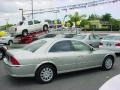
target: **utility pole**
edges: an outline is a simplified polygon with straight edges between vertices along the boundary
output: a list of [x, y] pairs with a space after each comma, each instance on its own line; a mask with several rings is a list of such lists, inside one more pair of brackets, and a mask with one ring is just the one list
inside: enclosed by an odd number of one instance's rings
[[31, 0], [31, 4], [32, 12], [32, 20], [34, 18], [33, 15], [33, 0]]
[[18, 9], [22, 11], [22, 21], [24, 21], [23, 10], [24, 9]]

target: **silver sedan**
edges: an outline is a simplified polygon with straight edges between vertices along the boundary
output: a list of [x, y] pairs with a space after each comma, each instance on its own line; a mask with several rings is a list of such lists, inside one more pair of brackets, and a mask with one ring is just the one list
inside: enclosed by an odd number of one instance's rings
[[22, 49], [8, 50], [6, 53], [6, 58], [4, 58], [4, 65], [6, 70], [10, 76], [15, 77], [35, 77], [38, 82], [42, 83], [46, 83], [50, 82], [54, 79], [57, 74], [69, 72], [86, 69], [90, 68], [101, 67], [105, 70], [110, 70], [113, 66], [114, 62], [116, 58], [115, 54], [112, 52], [104, 50], [97, 50], [90, 46], [78, 40], [74, 39], [67, 39], [63, 38], [59, 39], [57, 38], [53, 38], [55, 39], [42, 39], [34, 42], [26, 46]]
[[96, 48], [98, 48], [101, 40], [100, 41], [100, 37], [96, 34], [90, 33], [80, 33], [82, 34], [77, 34], [77, 35], [72, 38], [74, 38], [79, 40], [92, 46]]

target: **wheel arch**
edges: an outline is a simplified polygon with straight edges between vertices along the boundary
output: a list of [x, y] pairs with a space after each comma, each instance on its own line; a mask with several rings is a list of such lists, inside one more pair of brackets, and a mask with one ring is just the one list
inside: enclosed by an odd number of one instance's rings
[[[112, 57], [113, 59], [113, 64], [115, 61], [115, 56], [111, 54], [106, 54], [108, 55], [105, 55], [104, 59], [108, 57]], [[103, 61], [104, 61], [104, 60], [103, 59]]]
[[25, 31], [29, 32], [28, 31], [30, 30], [26, 29], [23, 29], [22, 32]]
[[56, 63], [54, 63], [50, 61], [45, 61], [37, 65], [34, 72], [36, 73], [39, 68], [44, 65], [52, 65], [54, 68], [57, 75], [57, 68], [55, 64]]

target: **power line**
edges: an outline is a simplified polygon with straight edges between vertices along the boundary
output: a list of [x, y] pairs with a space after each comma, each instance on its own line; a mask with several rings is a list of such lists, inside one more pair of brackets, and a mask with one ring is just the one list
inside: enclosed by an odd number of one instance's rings
[[[106, 4], [119, 2], [120, 0], [96, 0], [92, 1], [85, 3], [76, 4], [63, 6], [59, 7], [51, 8], [43, 9], [39, 9], [33, 10], [33, 2], [32, 4], [32, 13], [27, 13], [23, 15], [28, 15], [32, 14], [32, 18], [33, 16], [33, 14], [38, 14], [39, 13], [40, 14], [48, 12], [53, 12], [53, 13], [62, 11], [66, 11], [75, 9], [86, 8], [92, 7], [100, 5], [102, 5]], [[23, 12], [27, 12], [31, 11], [31, 10], [26, 10]], [[33, 1], [34, 0], [32, 0], [32, 1]], [[34, 11], [34, 12], [33, 13], [33, 11]]]

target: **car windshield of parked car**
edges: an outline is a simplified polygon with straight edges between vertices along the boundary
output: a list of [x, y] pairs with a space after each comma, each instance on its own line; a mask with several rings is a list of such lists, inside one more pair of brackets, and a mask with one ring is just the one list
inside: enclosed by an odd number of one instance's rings
[[34, 52], [44, 45], [47, 41], [43, 40], [39, 41], [38, 43], [38, 41], [30, 44], [24, 47], [23, 49], [26, 50], [33, 52]]
[[43, 38], [51, 38], [56, 36], [56, 34], [48, 34]]
[[85, 39], [86, 35], [77, 35], [72, 38], [79, 39], [80, 40]]
[[73, 38], [74, 34], [66, 34], [65, 33], [64, 38]]
[[21, 21], [16, 25], [19, 26], [23, 25], [23, 23], [25, 22]]
[[111, 36], [107, 36], [102, 39], [104, 40], [120, 40], [120, 36], [116, 36], [110, 35]]

